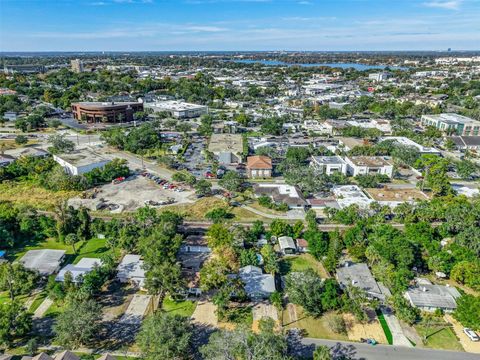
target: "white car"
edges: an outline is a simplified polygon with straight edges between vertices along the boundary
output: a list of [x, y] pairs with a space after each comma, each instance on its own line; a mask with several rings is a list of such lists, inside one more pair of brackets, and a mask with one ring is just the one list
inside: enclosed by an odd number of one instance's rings
[[480, 341], [480, 337], [471, 329], [467, 328], [464, 328], [463, 330], [466, 335], [470, 338], [470, 340], [475, 342]]

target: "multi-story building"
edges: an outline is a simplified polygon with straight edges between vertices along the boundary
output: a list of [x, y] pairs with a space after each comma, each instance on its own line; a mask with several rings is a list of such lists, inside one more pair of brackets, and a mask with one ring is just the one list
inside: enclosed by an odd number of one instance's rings
[[362, 175], [375, 175], [377, 174], [386, 175], [391, 178], [393, 175], [393, 165], [387, 158], [380, 156], [354, 156], [350, 157], [345, 157], [345, 161], [347, 162], [348, 166], [348, 173], [353, 176]]
[[422, 126], [432, 126], [446, 133], [451, 135], [464, 136], [480, 136], [480, 121], [475, 120], [468, 117], [453, 113], [443, 113], [436, 115], [422, 115], [421, 120]]
[[380, 73], [375, 73], [369, 74], [369, 80], [372, 80], [378, 82], [384, 81], [391, 77], [391, 74], [386, 72], [378, 72]]
[[4, 65], [4, 73], [9, 74], [20, 73], [27, 74], [40, 73], [44, 73], [45, 71], [45, 66], [41, 65], [30, 65], [24, 64], [26, 65]]
[[82, 73], [84, 70], [83, 64], [81, 60], [79, 59], [72, 59], [71, 62], [71, 70], [74, 72], [78, 73]]
[[249, 178], [270, 178], [272, 175], [272, 160], [267, 156], [261, 156], [255, 155], [257, 156], [251, 156], [247, 158], [247, 172]]
[[137, 102], [81, 102], [77, 103], [72, 103], [72, 112], [75, 119], [82, 122], [92, 123], [96, 123], [100, 122], [109, 123], [126, 122], [133, 121], [133, 114], [140, 111], [143, 111], [143, 103]]
[[310, 165], [314, 170], [320, 174], [332, 175], [334, 173], [341, 173], [345, 175], [347, 174], [347, 164], [341, 157], [337, 156], [312, 156], [310, 163]]
[[195, 118], [208, 113], [208, 108], [207, 106], [189, 103], [177, 101], [166, 101], [151, 103], [147, 103], [144, 105], [148, 108], [151, 108], [155, 112], [167, 112], [172, 116], [180, 119], [187, 118]]

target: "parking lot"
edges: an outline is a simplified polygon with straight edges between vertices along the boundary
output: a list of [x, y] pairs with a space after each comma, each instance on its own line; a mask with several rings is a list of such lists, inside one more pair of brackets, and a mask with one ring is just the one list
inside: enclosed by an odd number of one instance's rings
[[124, 211], [133, 211], [148, 204], [149, 206], [158, 207], [173, 203], [178, 204], [195, 202], [193, 191], [182, 186], [177, 186], [176, 189], [165, 188], [165, 185], [159, 185], [153, 180], [140, 175], [127, 178], [126, 180], [117, 184], [107, 184], [84, 193], [85, 198], [79, 197], [70, 199], [69, 204], [75, 207], [84, 206], [93, 210], [105, 210], [117, 213]]
[[206, 160], [203, 152], [206, 147], [205, 139], [201, 137], [193, 138], [184, 155], [185, 161], [182, 165], [186, 167], [195, 177], [200, 178], [204, 175], [206, 168]]

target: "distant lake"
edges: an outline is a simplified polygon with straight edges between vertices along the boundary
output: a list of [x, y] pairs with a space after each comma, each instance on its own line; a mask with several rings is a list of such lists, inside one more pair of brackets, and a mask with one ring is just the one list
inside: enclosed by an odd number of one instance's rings
[[378, 65], [371, 65], [356, 63], [287, 63], [282, 61], [270, 60], [261, 60], [245, 59], [240, 60], [229, 60], [238, 63], [250, 64], [259, 63], [264, 65], [275, 66], [289, 66], [312, 67], [319, 67], [321, 66], [326, 67], [347, 69], [348, 68], [353, 68], [360, 71], [374, 69], [380, 69], [380, 70], [388, 68], [394, 70], [408, 70], [407, 67], [390, 66]]

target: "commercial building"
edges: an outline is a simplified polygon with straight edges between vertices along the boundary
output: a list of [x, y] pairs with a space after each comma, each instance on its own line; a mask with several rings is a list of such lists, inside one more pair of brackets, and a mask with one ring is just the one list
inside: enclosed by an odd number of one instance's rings
[[322, 174], [331, 175], [335, 173], [340, 173], [346, 176], [347, 172], [347, 164], [341, 157], [337, 156], [312, 156], [310, 161], [310, 165], [318, 174]]
[[251, 156], [247, 158], [247, 174], [249, 178], [270, 178], [272, 175], [272, 160], [267, 156]]
[[480, 121], [475, 120], [458, 114], [452, 113], [443, 113], [436, 115], [422, 115], [421, 120], [422, 126], [432, 126], [446, 133], [451, 135], [464, 136], [480, 136]]
[[386, 175], [391, 178], [393, 177], [393, 165], [387, 158], [379, 156], [354, 156], [350, 157], [345, 157], [345, 161], [347, 162], [348, 166], [348, 173], [353, 176], [362, 175], [375, 175], [377, 174]]
[[3, 68], [4, 73], [9, 74], [20, 73], [25, 74], [44, 73], [45, 71], [45, 66], [41, 65], [38, 65], [26, 64], [24, 65], [4, 65], [4, 70]]
[[369, 74], [369, 80], [372, 80], [378, 82], [384, 81], [391, 77], [391, 74], [387, 72], [378, 72], [380, 73], [375, 73]]
[[84, 71], [83, 62], [79, 59], [73, 59], [70, 61], [71, 65], [71, 69], [72, 71], [77, 73], [81, 73]]
[[67, 173], [71, 175], [81, 175], [90, 171], [96, 168], [99, 168], [104, 166], [111, 161], [107, 159], [89, 149], [81, 149], [83, 150], [78, 150], [72, 153], [56, 155], [53, 155], [53, 159], [64, 168]]
[[221, 164], [227, 164], [238, 163], [242, 162], [243, 144], [243, 137], [239, 134], [211, 134], [208, 150], [213, 153]]
[[152, 109], [155, 112], [165, 112], [169, 113], [173, 117], [181, 119], [192, 118], [196, 118], [208, 113], [208, 107], [203, 105], [170, 100], [171, 101], [166, 101], [151, 103], [146, 103], [144, 107]]
[[401, 145], [412, 147], [416, 148], [420, 154], [440, 154], [440, 151], [438, 149], [431, 147], [426, 147], [417, 143], [414, 141], [406, 137], [398, 137], [392, 136], [390, 137], [384, 137], [379, 139], [379, 142], [388, 141], [393, 141]]
[[137, 112], [143, 111], [143, 103], [137, 102], [81, 102], [77, 103], [72, 103], [71, 107], [74, 118], [79, 122], [96, 123], [114, 123], [129, 122], [134, 120], [133, 115]]

